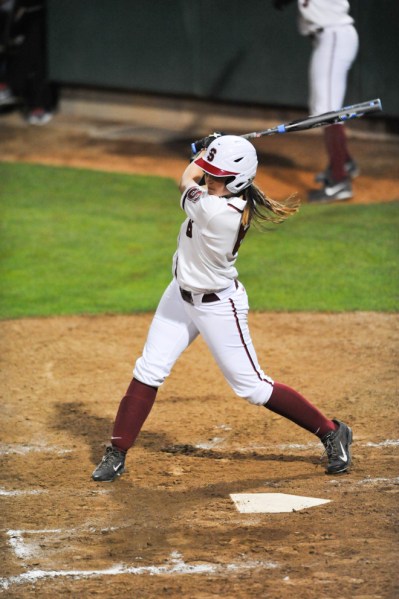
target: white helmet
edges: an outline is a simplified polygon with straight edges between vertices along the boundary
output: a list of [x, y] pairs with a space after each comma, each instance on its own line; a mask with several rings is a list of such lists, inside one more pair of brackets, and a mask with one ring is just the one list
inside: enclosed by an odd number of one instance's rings
[[253, 145], [247, 140], [242, 137], [233, 135], [225, 135], [217, 138], [211, 143], [207, 149], [206, 154], [196, 159], [195, 163], [207, 173], [216, 177], [229, 177], [228, 182], [226, 182], [226, 188], [232, 193], [236, 193], [240, 192], [250, 185], [255, 177], [258, 163], [256, 151]]

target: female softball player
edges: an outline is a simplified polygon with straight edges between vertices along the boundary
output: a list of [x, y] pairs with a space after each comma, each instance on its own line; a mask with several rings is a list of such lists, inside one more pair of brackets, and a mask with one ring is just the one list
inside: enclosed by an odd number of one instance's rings
[[[328, 463], [326, 471], [330, 475], [346, 471], [351, 463], [350, 450], [352, 431], [345, 423], [328, 418], [296, 391], [266, 375], [259, 364], [248, 326], [248, 298], [243, 284], [238, 281], [235, 264], [239, 247], [253, 221], [278, 223], [297, 211], [300, 202], [293, 196], [280, 203], [269, 198], [253, 183], [258, 163], [255, 148], [250, 142], [239, 136], [213, 134], [204, 140], [204, 148], [185, 170], [180, 181], [181, 206], [187, 215], [179, 233], [177, 250], [173, 258], [173, 279], [163, 294], [153, 319], [142, 354], [136, 362], [131, 383], [120, 403], [114, 424], [111, 444], [92, 476], [95, 481], [112, 481], [124, 471], [126, 453], [133, 445], [153, 405], [158, 389], [169, 374], [180, 354], [201, 334], [227, 381], [237, 395], [258, 406], [262, 406], [288, 419], [317, 436], [324, 445]], [[204, 175], [205, 186], [199, 185]]]

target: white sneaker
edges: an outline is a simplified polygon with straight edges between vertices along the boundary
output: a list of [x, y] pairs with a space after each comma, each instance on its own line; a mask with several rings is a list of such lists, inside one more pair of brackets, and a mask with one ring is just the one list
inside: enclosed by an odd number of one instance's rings
[[13, 94], [11, 90], [8, 86], [4, 84], [0, 84], [0, 106], [12, 105], [17, 103], [17, 99]]
[[308, 195], [309, 202], [319, 202], [340, 201], [349, 199], [353, 197], [352, 189], [352, 185], [350, 179], [346, 179], [338, 183], [330, 182], [326, 183], [321, 189], [317, 190], [311, 190]]
[[48, 112], [47, 112], [43, 109], [35, 109], [28, 114], [27, 118], [27, 122], [32, 125], [37, 125], [39, 126], [47, 124], [53, 117], [52, 113]]

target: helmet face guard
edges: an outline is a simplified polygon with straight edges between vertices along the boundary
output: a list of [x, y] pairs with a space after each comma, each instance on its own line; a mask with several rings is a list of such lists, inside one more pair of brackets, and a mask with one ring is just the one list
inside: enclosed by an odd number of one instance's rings
[[209, 145], [205, 155], [196, 159], [195, 163], [207, 173], [213, 176], [227, 178], [226, 183], [226, 187], [230, 193], [239, 193], [251, 184], [256, 174], [258, 162], [255, 148], [249, 141], [240, 136], [226, 135], [217, 138]]

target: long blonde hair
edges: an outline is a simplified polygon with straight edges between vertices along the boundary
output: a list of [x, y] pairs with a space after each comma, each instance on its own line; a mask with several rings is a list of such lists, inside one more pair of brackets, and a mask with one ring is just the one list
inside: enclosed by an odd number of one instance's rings
[[300, 206], [300, 199], [296, 194], [292, 194], [283, 201], [279, 202], [272, 199], [267, 196], [253, 183], [243, 191], [242, 197], [247, 203], [243, 213], [242, 222], [244, 226], [250, 225], [253, 219], [257, 225], [261, 225], [266, 222], [271, 222], [277, 224], [282, 222], [287, 218], [297, 212]]

